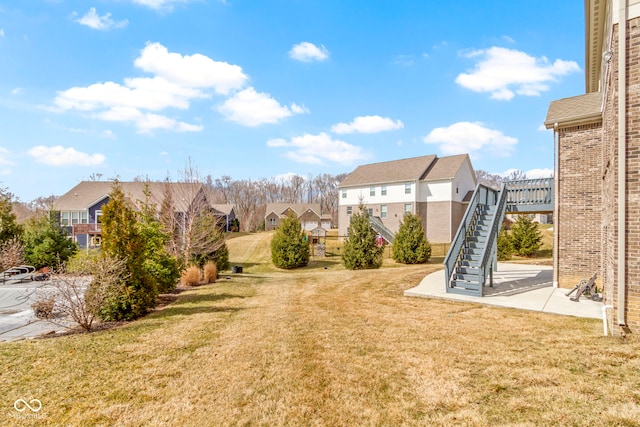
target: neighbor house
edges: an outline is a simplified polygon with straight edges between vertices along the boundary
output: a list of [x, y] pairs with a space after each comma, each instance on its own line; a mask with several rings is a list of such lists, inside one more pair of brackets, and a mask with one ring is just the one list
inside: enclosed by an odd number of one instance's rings
[[270, 203], [266, 205], [265, 218], [265, 230], [275, 230], [280, 224], [282, 219], [290, 215], [294, 216], [300, 221], [302, 229], [306, 231], [310, 231], [318, 228], [331, 229], [331, 213], [323, 214], [321, 211], [321, 207], [320, 203]]
[[606, 311], [611, 323], [640, 332], [640, 202], [640, 61], [640, 0], [585, 0], [586, 55], [585, 68], [586, 94], [551, 102], [545, 122], [546, 128], [554, 130], [556, 175], [556, 199], [554, 211], [555, 249], [554, 260], [555, 282], [562, 287], [571, 288], [582, 279], [598, 273], [598, 286], [603, 287], [605, 305], [613, 308]]
[[[65, 227], [74, 240], [82, 247], [90, 247], [99, 246], [102, 232], [100, 221], [103, 206], [108, 203], [114, 183], [110, 181], [83, 181], [56, 200], [53, 206], [53, 210], [58, 212], [61, 226]], [[157, 210], [161, 209], [163, 202], [170, 201], [179, 224], [182, 217], [198, 203], [206, 203], [208, 207], [219, 219], [221, 226], [228, 230], [235, 216], [232, 205], [209, 205], [201, 183], [136, 182], [119, 182], [121, 188], [126, 198], [139, 207], [141, 203], [153, 204]]]
[[475, 174], [468, 155], [464, 154], [438, 158], [432, 155], [363, 165], [359, 166], [339, 184], [339, 202], [338, 219], [340, 236], [346, 236], [352, 215], [358, 212], [361, 205], [368, 211], [369, 215], [380, 220], [385, 227], [393, 233], [397, 232], [405, 214], [412, 213], [420, 216], [428, 239], [432, 242], [449, 243], [456, 232], [476, 185]]

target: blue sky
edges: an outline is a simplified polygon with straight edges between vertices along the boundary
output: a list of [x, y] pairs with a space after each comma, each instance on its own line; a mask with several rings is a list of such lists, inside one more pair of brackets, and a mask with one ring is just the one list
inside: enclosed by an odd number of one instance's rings
[[259, 179], [291, 174], [347, 173], [362, 164], [424, 155], [470, 153], [474, 167], [501, 174], [515, 168], [535, 177], [553, 170], [553, 134], [541, 128], [550, 101], [584, 93], [584, 14], [582, 1], [479, 1], [277, 0], [107, 0], [85, 1], [52, 0], [0, 1], [0, 184], [26, 202], [39, 196], [60, 195], [93, 174], [130, 180], [139, 175], [153, 179], [176, 178], [189, 158], [203, 175], [228, 175], [235, 179]]

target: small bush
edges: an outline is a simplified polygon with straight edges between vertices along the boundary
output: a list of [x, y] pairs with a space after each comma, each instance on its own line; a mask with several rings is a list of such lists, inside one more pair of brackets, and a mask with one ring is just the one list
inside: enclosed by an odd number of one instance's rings
[[213, 262], [207, 262], [204, 267], [204, 283], [206, 284], [211, 283], [215, 283], [217, 278], [217, 268], [215, 263]]
[[393, 242], [392, 249], [392, 257], [395, 261], [406, 264], [415, 264], [424, 263], [428, 261], [431, 255], [431, 248], [427, 239], [419, 216], [412, 214], [407, 214], [402, 222]]
[[510, 260], [513, 252], [513, 249], [510, 236], [506, 230], [502, 229], [498, 236], [498, 240], [497, 257], [499, 261], [503, 261]]
[[342, 255], [343, 265], [349, 270], [372, 269], [378, 269], [382, 264], [384, 246], [379, 246], [377, 238], [377, 234], [370, 225], [368, 212], [361, 205], [359, 213], [352, 215], [348, 231], [348, 237], [344, 245], [344, 251]]
[[540, 249], [542, 237], [537, 225], [529, 215], [518, 215], [516, 222], [512, 225], [511, 229], [510, 238], [513, 250], [516, 254], [521, 256], [530, 257], [537, 251]]
[[185, 286], [197, 286], [200, 282], [201, 272], [200, 268], [195, 266], [191, 266], [184, 270], [181, 276], [181, 284]]
[[283, 219], [280, 224], [275, 233], [271, 243], [271, 258], [274, 265], [279, 268], [288, 269], [292, 269], [305, 266], [309, 263], [310, 255], [309, 243], [307, 237], [302, 230], [300, 222], [295, 216], [291, 215]]
[[48, 319], [52, 317], [53, 312], [55, 304], [55, 296], [51, 295], [43, 295], [34, 302], [31, 306], [36, 316], [41, 319]]

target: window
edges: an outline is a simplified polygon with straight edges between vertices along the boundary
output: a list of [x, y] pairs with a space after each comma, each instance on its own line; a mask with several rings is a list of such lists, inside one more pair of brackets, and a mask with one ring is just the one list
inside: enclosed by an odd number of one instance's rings
[[101, 223], [102, 210], [96, 210], [95, 215], [96, 219], [96, 223]]
[[376, 188], [375, 186], [371, 186], [370, 189], [370, 196], [375, 196], [375, 188]]
[[381, 205], [381, 217], [382, 219], [387, 218], [387, 205]]
[[405, 194], [411, 194], [411, 183], [405, 183]]
[[347, 190], [345, 189], [343, 189], [341, 193], [342, 193], [342, 198], [346, 198], [347, 196]]
[[346, 211], [347, 215], [352, 215], [352, 206], [347, 206]]
[[64, 226], [68, 226], [69, 224], [69, 212], [61, 212], [60, 221], [61, 225]]
[[77, 211], [72, 211], [71, 214], [71, 224], [73, 225], [78, 224], [79, 220], [79, 212]]
[[381, 194], [382, 196], [386, 196], [387, 194], [387, 187], [386, 185], [382, 185], [381, 188]]
[[373, 209], [371, 208], [367, 208], [366, 210], [369, 216], [373, 216]]
[[270, 225], [275, 226], [276, 224], [276, 218], [270, 218], [269, 221]]
[[80, 218], [79, 220], [81, 224], [87, 224], [88, 222], [88, 212], [86, 211], [81, 211], [80, 214]]
[[412, 213], [412, 205], [409, 203], [408, 202], [405, 206], [404, 211], [405, 215], [411, 213]]

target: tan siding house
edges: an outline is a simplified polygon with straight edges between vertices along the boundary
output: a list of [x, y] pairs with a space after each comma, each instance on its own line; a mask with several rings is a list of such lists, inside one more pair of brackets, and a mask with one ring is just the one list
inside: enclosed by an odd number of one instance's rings
[[265, 218], [265, 231], [275, 230], [280, 224], [281, 220], [291, 214], [295, 216], [300, 221], [302, 229], [306, 231], [310, 231], [317, 228], [329, 229], [331, 226], [331, 214], [321, 214], [321, 207], [319, 203], [303, 204], [305, 203], [273, 203], [267, 204]]
[[449, 243], [454, 236], [468, 203], [465, 199], [476, 187], [475, 173], [467, 154], [439, 158], [435, 155], [424, 156], [359, 166], [339, 184], [339, 204], [338, 219], [340, 236], [346, 236], [351, 215], [358, 212], [361, 202], [372, 216], [378, 217], [387, 228], [396, 233], [406, 212], [420, 215], [428, 239], [435, 243]]

